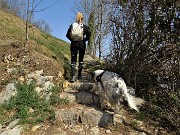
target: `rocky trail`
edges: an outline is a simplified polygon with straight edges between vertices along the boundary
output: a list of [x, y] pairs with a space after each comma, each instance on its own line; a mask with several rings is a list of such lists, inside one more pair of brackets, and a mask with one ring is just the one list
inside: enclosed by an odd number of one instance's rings
[[[147, 123], [135, 119], [136, 112], [130, 110], [125, 104], [125, 109], [121, 110], [121, 114], [114, 115], [114, 113], [110, 111], [106, 110], [100, 110], [99, 102], [99, 98], [97, 94], [90, 92], [94, 84], [90, 79], [90, 74], [86, 66], [82, 74], [82, 81], [78, 81], [74, 83], [70, 83], [66, 80], [63, 84], [64, 91], [59, 95], [62, 98], [67, 98], [70, 102], [69, 104], [59, 108], [55, 108], [55, 114], [56, 119], [54, 124], [48, 123], [41, 124], [33, 127], [30, 132], [24, 134], [27, 135], [148, 135], [163, 134], [164, 131], [159, 130], [156, 126], [150, 125]], [[87, 63], [96, 64], [95, 60], [90, 60], [89, 58]]]
[[[67, 81], [63, 81], [63, 91], [59, 95], [60, 98], [65, 98], [69, 100], [69, 104], [53, 108], [55, 112], [55, 120], [53, 123], [46, 121], [43, 123], [36, 125], [29, 129], [27, 129], [22, 126], [17, 124], [19, 119], [14, 120], [4, 127], [5, 126], [0, 125], [0, 135], [159, 135], [164, 135], [168, 134], [163, 128], [158, 127], [158, 123], [147, 121], [145, 120], [141, 121], [135, 118], [139, 114], [134, 111], [129, 109], [127, 105], [125, 104], [120, 114], [113, 115], [115, 114], [108, 110], [100, 110], [99, 96], [91, 91], [94, 84], [90, 78], [91, 75], [89, 70], [89, 66], [95, 66], [98, 64], [95, 60], [88, 56], [86, 56], [85, 61], [85, 66], [82, 75], [82, 81], [78, 81], [74, 83], [70, 83]], [[44, 72], [46, 69], [44, 70], [36, 70], [26, 75], [26, 77], [24, 78], [22, 77], [16, 78], [20, 81], [24, 81], [25, 78], [29, 79], [36, 79], [36, 83], [37, 87], [36, 90], [43, 94], [44, 97], [49, 98], [47, 92], [49, 87], [54, 85], [52, 80], [54, 73], [51, 77], [50, 73], [46, 76]], [[8, 92], [9, 93], [14, 94], [14, 88], [13, 84], [8, 84], [6, 88], [7, 88], [4, 94], [2, 90], [0, 94], [2, 100]], [[29, 54], [28, 61], [28, 65], [33, 59]], [[13, 60], [8, 60], [9, 64], [13, 61], [14, 64], [15, 62], [14, 58]], [[42, 93], [45, 91], [46, 93]]]

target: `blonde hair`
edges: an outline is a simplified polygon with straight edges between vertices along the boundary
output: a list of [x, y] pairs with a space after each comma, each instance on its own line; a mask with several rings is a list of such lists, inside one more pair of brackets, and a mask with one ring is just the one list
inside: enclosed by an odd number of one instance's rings
[[82, 23], [84, 18], [82, 13], [80, 12], [78, 12], [76, 16], [76, 22], [78, 23]]

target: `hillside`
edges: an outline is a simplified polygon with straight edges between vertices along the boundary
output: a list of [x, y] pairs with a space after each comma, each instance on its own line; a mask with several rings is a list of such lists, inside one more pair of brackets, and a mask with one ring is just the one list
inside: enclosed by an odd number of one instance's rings
[[[43, 71], [43, 74], [47, 76], [53, 76], [53, 81], [57, 87], [64, 77], [68, 77], [69, 61], [70, 54], [69, 50], [69, 46], [67, 42], [61, 40], [41, 32], [40, 30], [33, 26], [33, 27], [29, 29], [29, 40], [27, 48], [25, 48], [25, 22], [19, 18], [8, 13], [6, 13], [0, 10], [0, 68], [0, 102], [1, 104], [6, 96], [5, 89], [8, 84], [14, 82], [19, 81], [28, 74], [35, 71]], [[1, 110], [0, 123], [6, 123], [8, 119], [13, 119], [10, 117], [8, 118], [8, 113], [4, 112], [2, 106], [0, 109]]]
[[[70, 55], [68, 43], [51, 36], [44, 33], [43, 33], [35, 27], [30, 28], [29, 31], [29, 41], [28, 50], [27, 54], [23, 49], [25, 42], [25, 22], [18, 18], [10, 14], [0, 11], [0, 32], [1, 30], [0, 37], [0, 41], [1, 51], [0, 53], [1, 59], [5, 59], [3, 57], [8, 55], [12, 55], [12, 57], [15, 57], [22, 58], [24, 54], [26, 54], [30, 56], [32, 61], [31, 62], [28, 66], [28, 69], [31, 69], [36, 59], [42, 62], [42, 65], [38, 65], [33, 68], [37, 69], [45, 68], [47, 73], [52, 71], [53, 68], [53, 75], [57, 75], [60, 72], [64, 73], [64, 69], [62, 65], [68, 65], [68, 60]], [[3, 74], [3, 69], [5, 68], [2, 62], [1, 61], [0, 66], [1, 68], [0, 73]], [[51, 62], [48, 64], [52, 66], [50, 67], [46, 66], [48, 61]], [[55, 70], [57, 73], [54, 73]], [[64, 63], [66, 64], [61, 64]]]
[[[4, 12], [0, 10], [0, 72], [0, 103], [4, 102], [3, 100], [8, 97], [9, 101], [7, 104], [0, 105], [0, 135], [14, 135], [12, 134], [21, 135], [99, 135], [167, 135], [175, 135], [175, 133], [161, 127], [160, 127], [158, 122], [144, 118], [143, 112], [139, 113], [133, 111], [128, 108], [127, 104], [124, 104], [120, 115], [114, 116], [112, 112], [105, 110], [101, 110], [99, 106], [99, 98], [97, 94], [90, 92], [94, 84], [90, 78], [90, 72], [95, 69], [100, 67], [101, 64], [87, 55], [85, 57], [85, 64], [83, 72], [83, 81], [72, 84], [68, 82], [70, 75], [69, 76], [70, 67], [69, 63], [70, 59], [69, 45], [64, 41], [43, 33], [34, 26], [29, 29], [29, 37], [30, 39], [26, 50], [24, 47], [25, 43], [25, 22], [18, 18], [10, 14]], [[9, 98], [9, 94], [14, 95], [14, 98]], [[33, 84], [29, 84], [30, 80]]]

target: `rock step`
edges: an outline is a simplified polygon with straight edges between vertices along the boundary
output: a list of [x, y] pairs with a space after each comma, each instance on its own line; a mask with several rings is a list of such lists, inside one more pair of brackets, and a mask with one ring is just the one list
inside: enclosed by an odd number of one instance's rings
[[[102, 127], [113, 125], [113, 123], [122, 123], [123, 119], [124, 119], [123, 116], [122, 116], [118, 114], [114, 115], [114, 113], [109, 111], [104, 111], [99, 109], [100, 107], [100, 103], [99, 96], [92, 92], [90, 92], [94, 84], [92, 83], [81, 83], [75, 82], [77, 83], [72, 83], [67, 86], [69, 87], [64, 88], [64, 92], [60, 94], [60, 98], [65, 98], [69, 100], [70, 102], [70, 106], [73, 106], [67, 108], [58, 110], [55, 112], [56, 116], [56, 120], [60, 122], [64, 122], [67, 126], [68, 125], [74, 126], [80, 124], [91, 126], [95, 126]], [[74, 106], [77, 106], [75, 109]]]
[[82, 91], [89, 91], [93, 88], [94, 84], [95, 83], [85, 82], [77, 82], [73, 83], [70, 83], [69, 82], [68, 87], [73, 89], [75, 90]]
[[93, 93], [89, 91], [79, 90], [75, 90], [71, 88], [67, 87], [69, 88], [64, 89], [64, 92], [60, 94], [60, 98], [64, 98], [69, 100], [70, 102], [70, 104], [76, 102], [82, 104], [96, 105], [97, 106], [98, 104], [98, 107], [100, 102], [99, 100], [99, 96], [94, 93]]
[[124, 119], [123, 116], [122, 116], [118, 114], [114, 115], [114, 113], [108, 111], [104, 111], [97, 109], [99, 108], [93, 107], [89, 107], [81, 105], [80, 107], [80, 105], [76, 108], [69, 108], [57, 110], [55, 113], [56, 118], [57, 122], [61, 122], [60, 123], [64, 122], [66, 125], [70, 126], [75, 126], [81, 124], [85, 125], [92, 126], [104, 127], [113, 125], [115, 123], [122, 123]]

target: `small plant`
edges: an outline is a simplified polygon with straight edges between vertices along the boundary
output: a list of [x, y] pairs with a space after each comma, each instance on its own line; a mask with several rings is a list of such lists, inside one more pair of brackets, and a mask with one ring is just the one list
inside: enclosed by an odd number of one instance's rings
[[5, 104], [3, 106], [4, 109], [9, 110], [13, 110], [17, 113], [13, 114], [16, 115], [14, 116], [21, 119], [21, 121], [19, 122], [23, 123], [36, 124], [42, 122], [47, 119], [52, 120], [55, 116], [55, 114], [48, 103], [38, 95], [34, 88], [35, 88], [33, 81], [32, 83], [28, 84], [24, 83], [26, 84], [17, 83], [16, 86], [17, 90], [17, 94], [13, 97], [11, 97], [9, 101]]

